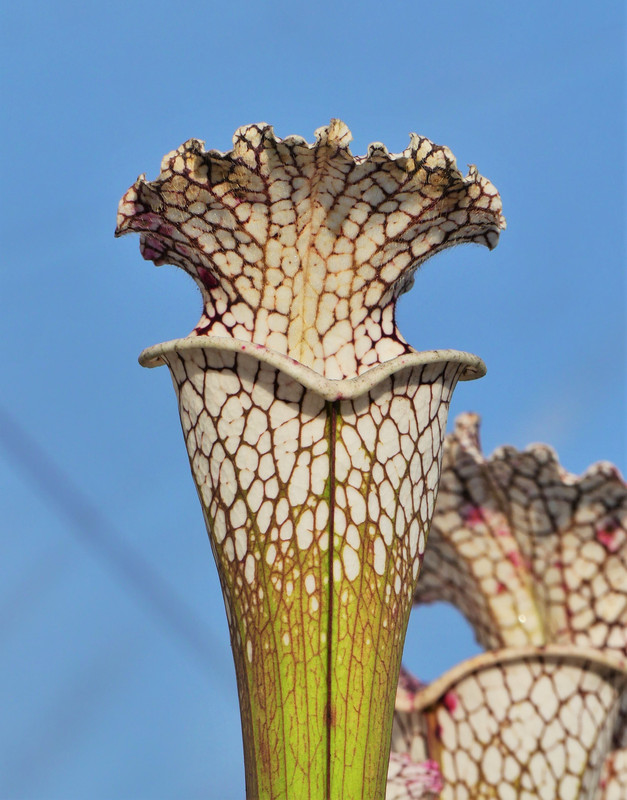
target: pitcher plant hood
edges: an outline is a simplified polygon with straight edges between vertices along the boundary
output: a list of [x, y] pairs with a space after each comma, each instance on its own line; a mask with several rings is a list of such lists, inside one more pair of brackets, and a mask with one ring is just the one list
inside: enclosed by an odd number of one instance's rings
[[394, 310], [397, 297], [411, 285], [414, 270], [428, 257], [457, 243], [474, 242], [494, 248], [505, 225], [498, 190], [473, 167], [463, 177], [450, 150], [412, 133], [407, 150], [391, 155], [381, 143], [371, 143], [366, 157], [353, 157], [348, 147], [352, 135], [344, 123], [334, 119], [329, 126], [318, 129], [314, 145], [295, 135], [280, 140], [266, 123], [245, 126], [236, 130], [232, 152], [205, 151], [202, 141], [191, 139], [163, 159], [160, 176], [153, 182], [141, 175], [120, 201], [116, 235], [139, 231], [143, 257], [159, 265], [167, 263], [182, 267], [199, 285], [203, 299], [203, 315], [190, 336], [229, 337], [271, 349], [331, 379], [349, 378], [412, 350], [395, 327]]
[[539, 443], [521, 451], [509, 446], [499, 448], [487, 459], [479, 447], [479, 417], [473, 413], [458, 416], [454, 432], [446, 438], [438, 503], [430, 533], [430, 547], [415, 602], [448, 601], [459, 608], [472, 625], [479, 642], [489, 649], [530, 645], [563, 644], [614, 652], [627, 659], [627, 485], [615, 466], [605, 461], [592, 465], [579, 477], [562, 468], [553, 449]]

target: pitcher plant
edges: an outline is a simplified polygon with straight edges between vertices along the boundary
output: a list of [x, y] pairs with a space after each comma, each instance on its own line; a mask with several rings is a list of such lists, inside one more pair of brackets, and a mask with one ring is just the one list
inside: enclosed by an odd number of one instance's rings
[[474, 242], [494, 248], [504, 224], [498, 192], [473, 166], [464, 177], [449, 150], [415, 134], [403, 154], [390, 154], [381, 143], [371, 144], [365, 157], [354, 157], [349, 150], [350, 131], [336, 119], [310, 144], [296, 135], [280, 140], [266, 123], [238, 129], [231, 152], [208, 151], [193, 138], [165, 157], [155, 182], [141, 176], [120, 200], [117, 235], [138, 231], [143, 258], [182, 267], [196, 281], [204, 300], [201, 319], [189, 336], [152, 347], [139, 356], [143, 366], [168, 365], [173, 378], [187, 450], [222, 585], [236, 669], [241, 712], [247, 800], [383, 800], [401, 653], [438, 487], [442, 447], [450, 398], [457, 381], [480, 377], [486, 369], [477, 356], [450, 350], [417, 352], [405, 340], [395, 326], [395, 301], [411, 286], [415, 269], [430, 256], [457, 243]]
[[443, 784], [441, 800], [485, 800], [495, 797], [511, 800], [619, 800], [627, 796], [627, 485], [614, 465], [599, 461], [578, 477], [564, 470], [550, 446], [535, 444], [522, 451], [502, 446], [487, 459], [480, 450], [478, 415], [464, 413], [445, 442], [440, 490], [431, 528], [429, 547], [414, 602], [450, 601], [466, 616], [485, 652], [452, 668], [427, 687], [404, 673], [399, 686], [393, 748], [418, 762], [432, 758], [440, 767]]

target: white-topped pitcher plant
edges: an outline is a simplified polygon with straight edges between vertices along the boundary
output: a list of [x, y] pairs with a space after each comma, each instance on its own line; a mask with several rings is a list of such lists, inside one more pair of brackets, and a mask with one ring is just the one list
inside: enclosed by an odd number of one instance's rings
[[522, 451], [502, 446], [487, 459], [480, 450], [478, 416], [464, 413], [445, 442], [439, 496], [432, 522], [428, 550], [415, 598], [416, 604], [447, 600], [463, 612], [486, 651], [455, 666], [429, 686], [419, 684], [404, 672], [398, 692], [393, 749], [410, 756], [410, 765], [432, 758], [440, 768], [442, 781], [441, 800], [489, 800], [622, 800], [627, 797], [627, 485], [615, 466], [599, 461], [578, 477], [564, 470], [551, 447], [535, 444]]
[[117, 234], [140, 232], [142, 255], [153, 262], [179, 265], [194, 278], [202, 293], [203, 315], [191, 335], [147, 349], [139, 359], [144, 366], [168, 365], [174, 381], [188, 453], [223, 588], [238, 681], [248, 800], [380, 800], [384, 797], [394, 703], [404, 637], [438, 488], [442, 444], [450, 398], [457, 381], [480, 377], [486, 369], [478, 357], [455, 351], [416, 352], [395, 327], [395, 302], [410, 286], [415, 269], [429, 256], [462, 241], [495, 246], [504, 223], [498, 191], [473, 168], [463, 177], [450, 151], [414, 134], [406, 151], [394, 156], [381, 144], [370, 145], [366, 158], [350, 154], [348, 127], [336, 120], [317, 131], [314, 145], [295, 135], [281, 141], [265, 123], [238, 129], [232, 152], [205, 151], [201, 142], [192, 139], [165, 157], [157, 180], [148, 183], [142, 175], [120, 202]]

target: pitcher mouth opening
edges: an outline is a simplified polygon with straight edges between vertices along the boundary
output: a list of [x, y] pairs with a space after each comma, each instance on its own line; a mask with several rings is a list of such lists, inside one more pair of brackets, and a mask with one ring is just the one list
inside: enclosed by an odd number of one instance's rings
[[247, 355], [270, 365], [291, 377], [306, 388], [312, 390], [330, 402], [343, 399], [353, 399], [367, 392], [387, 377], [405, 368], [442, 364], [458, 364], [462, 370], [458, 380], [467, 381], [483, 377], [487, 370], [482, 358], [470, 353], [450, 349], [410, 352], [376, 365], [357, 376], [343, 379], [330, 379], [286, 355], [252, 342], [226, 337], [206, 336], [181, 338], [154, 345], [142, 351], [138, 359], [141, 366], [152, 368], [167, 364], [167, 354], [209, 350], [216, 350]]

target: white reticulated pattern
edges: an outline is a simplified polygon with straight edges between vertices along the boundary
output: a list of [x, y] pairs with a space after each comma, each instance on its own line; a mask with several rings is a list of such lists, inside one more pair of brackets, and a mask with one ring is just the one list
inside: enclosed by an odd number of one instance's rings
[[[406, 615], [412, 602], [433, 508], [450, 395], [465, 367], [464, 363], [440, 362], [400, 368], [357, 397], [330, 402], [275, 367], [249, 354], [199, 347], [165, 355], [178, 393], [181, 418], [191, 465], [210, 534], [228, 607], [243, 709], [249, 707], [248, 692], [262, 692], [268, 717], [273, 719], [281, 706], [280, 691], [269, 686], [270, 675], [290, 693], [299, 685], [307, 707], [309, 736], [323, 735], [325, 712], [320, 702], [337, 706], [336, 735], [347, 737], [341, 748], [349, 764], [356, 742], [341, 709], [352, 682], [377, 685], [379, 702], [360, 692], [352, 705], [350, 717], [383, 736], [379, 725], [394, 697], [382, 690], [400, 662]], [[316, 676], [317, 685], [329, 683], [331, 699], [321, 690], [308, 699], [306, 683]], [[283, 712], [288, 727], [303, 723], [304, 708]], [[360, 716], [355, 714], [354, 703], [364, 705]]]
[[251, 595], [250, 603], [255, 603], [255, 585], [263, 580], [247, 556], [266, 563], [267, 579], [279, 592], [288, 580], [309, 580], [322, 587], [324, 574], [303, 573], [301, 552], [317, 551], [315, 562], [321, 570], [332, 532], [336, 582], [356, 582], [365, 563], [383, 581], [379, 588], [388, 598], [393, 594], [410, 595], [420, 566], [433, 507], [450, 393], [463, 367], [458, 364], [431, 364], [401, 369], [358, 397], [330, 403], [280, 370], [249, 355], [198, 347], [183, 354], [170, 353], [167, 357], [179, 397], [181, 416], [191, 465], [215, 546], [227, 562], [249, 567], [239, 570], [234, 567], [232, 591]]

